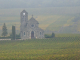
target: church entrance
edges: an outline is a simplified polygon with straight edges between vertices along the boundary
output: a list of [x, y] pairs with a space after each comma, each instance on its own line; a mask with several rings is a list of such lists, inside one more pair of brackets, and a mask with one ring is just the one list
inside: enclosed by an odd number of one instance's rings
[[31, 34], [31, 39], [34, 38], [34, 31], [32, 31]]

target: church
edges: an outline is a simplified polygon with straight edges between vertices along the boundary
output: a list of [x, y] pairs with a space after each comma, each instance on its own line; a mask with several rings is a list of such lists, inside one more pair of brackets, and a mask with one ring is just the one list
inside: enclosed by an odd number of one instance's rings
[[28, 11], [27, 13], [24, 9], [20, 14], [20, 24], [21, 22], [20, 29], [20, 35], [21, 39], [40, 39], [44, 38], [44, 30], [42, 30], [42, 29], [38, 27], [39, 23], [37, 20], [36, 21], [34, 17], [33, 19], [33, 14], [30, 20], [28, 20]]

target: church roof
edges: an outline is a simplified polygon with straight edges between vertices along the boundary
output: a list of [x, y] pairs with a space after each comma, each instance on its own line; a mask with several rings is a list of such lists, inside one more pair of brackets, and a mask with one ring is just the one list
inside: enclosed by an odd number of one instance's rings
[[37, 20], [35, 20], [35, 17], [34, 19], [32, 14], [32, 18], [28, 21], [30, 22], [34, 22], [38, 24], [39, 24]]
[[29, 13], [25, 11], [27, 10], [24, 10], [20, 13]]

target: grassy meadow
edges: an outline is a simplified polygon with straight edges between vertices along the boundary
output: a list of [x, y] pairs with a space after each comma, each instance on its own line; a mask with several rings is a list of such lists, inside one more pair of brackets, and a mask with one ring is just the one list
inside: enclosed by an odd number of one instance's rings
[[56, 38], [44, 39], [34, 39], [24, 40], [20, 40], [6, 41], [0, 41], [0, 60], [8, 59], [9, 60], [9, 59], [12, 60], [21, 60], [19, 59], [23, 60], [27, 59], [25, 60], [80, 60], [80, 37], [54, 37]]
[[[80, 34], [71, 34], [67, 33], [69, 34], [65, 33], [67, 34], [55, 34], [55, 37], [80, 37]], [[50, 33], [49, 35], [51, 35]]]

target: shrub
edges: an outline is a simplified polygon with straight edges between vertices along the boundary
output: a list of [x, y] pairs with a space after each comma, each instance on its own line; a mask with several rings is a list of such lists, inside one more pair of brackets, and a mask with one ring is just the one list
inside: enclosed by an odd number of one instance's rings
[[55, 35], [53, 32], [51, 37], [53, 37], [51, 38], [55, 37]]
[[46, 34], [45, 33], [45, 38], [51, 38], [55, 37], [55, 34], [53, 32], [52, 35]]

